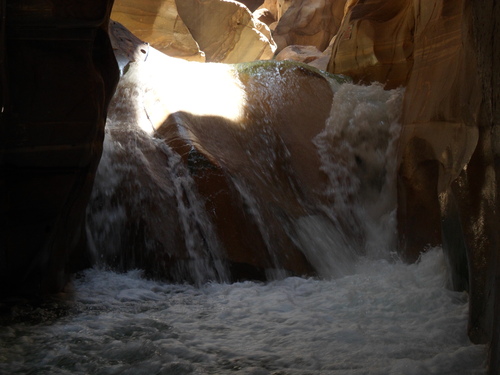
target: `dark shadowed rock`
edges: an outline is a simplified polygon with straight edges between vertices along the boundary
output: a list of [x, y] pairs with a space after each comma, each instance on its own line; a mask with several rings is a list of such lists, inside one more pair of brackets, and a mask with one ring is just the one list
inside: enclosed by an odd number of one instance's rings
[[88, 264], [82, 256], [86, 253], [85, 210], [102, 148], [106, 111], [118, 77], [118, 71], [106, 31], [112, 1], [55, 1], [49, 2], [27, 1], [7, 1], [4, 15], [5, 31], [2, 35], [2, 66], [2, 111], [0, 115], [0, 198], [0, 294], [25, 294], [36, 295], [43, 292], [57, 292], [63, 288], [74, 266], [79, 267]]

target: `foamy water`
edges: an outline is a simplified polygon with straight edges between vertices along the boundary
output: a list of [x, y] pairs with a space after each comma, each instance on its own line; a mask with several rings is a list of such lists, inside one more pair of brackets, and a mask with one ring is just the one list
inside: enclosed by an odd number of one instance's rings
[[471, 344], [466, 335], [467, 295], [445, 289], [446, 277], [442, 252], [435, 250], [428, 253], [418, 265], [391, 264], [386, 261], [368, 261], [358, 264], [356, 274], [333, 280], [292, 278], [266, 283], [208, 284], [199, 288], [186, 285], [176, 285], [142, 279], [138, 270], [122, 274], [96, 269], [89, 270], [73, 282], [73, 290], [64, 299], [26, 313], [21, 322], [0, 328], [0, 374], [254, 374], [395, 374], [484, 374], [485, 347]]

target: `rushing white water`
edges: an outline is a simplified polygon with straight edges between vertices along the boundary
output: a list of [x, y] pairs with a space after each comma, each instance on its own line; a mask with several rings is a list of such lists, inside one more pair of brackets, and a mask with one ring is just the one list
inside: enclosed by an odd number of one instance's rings
[[439, 249], [426, 253], [419, 264], [409, 265], [372, 260], [358, 263], [355, 274], [334, 280], [292, 278], [266, 283], [207, 284], [199, 288], [146, 280], [138, 270], [120, 274], [96, 269], [88, 270], [74, 282], [73, 289], [60, 299], [33, 310], [17, 310], [18, 317], [22, 322], [0, 328], [0, 374], [230, 374], [275, 375], [310, 374], [451, 375], [484, 374], [485, 347], [470, 344], [466, 335], [467, 295], [446, 290], [445, 262]]

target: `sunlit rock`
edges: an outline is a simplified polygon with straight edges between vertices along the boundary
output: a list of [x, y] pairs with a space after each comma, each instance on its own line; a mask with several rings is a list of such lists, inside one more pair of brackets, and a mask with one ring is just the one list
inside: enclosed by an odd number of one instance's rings
[[279, 21], [273, 33], [273, 37], [277, 45], [277, 53], [289, 45], [307, 45], [314, 46], [323, 52], [328, 46], [333, 36], [336, 35], [343, 18], [345, 0], [302, 0], [293, 2], [285, 13], [279, 16]]
[[273, 30], [271, 27], [272, 24], [276, 23], [276, 19], [272, 12], [265, 8], [260, 8], [254, 12], [253, 11], [253, 15], [256, 19], [270, 27], [271, 31]]
[[367, 83], [377, 81], [386, 84], [387, 89], [406, 85], [413, 62], [412, 56], [414, 39], [413, 34], [417, 23], [412, 0], [400, 1], [386, 1], [372, 0], [361, 2], [351, 0], [346, 2], [346, 12], [333, 44], [331, 59], [327, 70], [331, 72], [341, 72], [348, 75], [357, 81]]
[[135, 0], [117, 0], [113, 8], [112, 18], [122, 24], [138, 37], [169, 56], [182, 58], [191, 61], [204, 61], [232, 63], [272, 58], [276, 46], [269, 29], [266, 25], [255, 18], [246, 6], [239, 2], [230, 0], [220, 0], [196, 1], [186, 0], [180, 1], [170, 0], [166, 1], [156, 0], [139, 1]]
[[177, 1], [177, 9], [182, 19], [206, 56], [207, 61], [214, 62], [234, 63], [264, 59], [268, 59], [272, 57], [276, 48], [268, 27], [253, 17], [248, 8], [235, 1], [229, 0], [208, 0], [204, 1], [188, 0]]
[[194, 39], [178, 13], [175, 0], [145, 0], [141, 1], [133, 0], [115, 0], [111, 17], [114, 20], [122, 24], [128, 29], [137, 37], [149, 43], [157, 49], [170, 56], [177, 57], [192, 61], [205, 61], [204, 53], [200, 51], [198, 45]]
[[290, 45], [292, 46], [288, 46], [276, 55], [275, 59], [279, 61], [284, 60], [288, 60], [297, 61], [301, 62], [308, 63], [317, 59], [323, 56], [320, 50], [313, 46]]

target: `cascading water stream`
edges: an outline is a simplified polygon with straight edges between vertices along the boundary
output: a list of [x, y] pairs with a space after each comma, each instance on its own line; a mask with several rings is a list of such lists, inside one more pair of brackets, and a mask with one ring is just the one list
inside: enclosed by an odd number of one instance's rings
[[[231, 249], [225, 248], [213, 221], [216, 215], [210, 211], [183, 153], [145, 131], [151, 120], [142, 108], [144, 91], [137, 82], [122, 82], [119, 99], [108, 121], [103, 158], [98, 172], [88, 216], [96, 266], [78, 275], [69, 291], [39, 306], [19, 307], [8, 323], [0, 325], [0, 373], [73, 374], [233, 374], [262, 375], [337, 374], [347, 375], [386, 374], [484, 374], [485, 347], [470, 344], [466, 334], [467, 294], [447, 290], [446, 262], [440, 249], [429, 250], [416, 265], [403, 264], [395, 256], [395, 158], [401, 90], [385, 91], [379, 86], [335, 85], [335, 93], [329, 118], [313, 140], [326, 183], [318, 190], [306, 195], [292, 167], [294, 150], [274, 131], [257, 132], [253, 142], [244, 144], [255, 163], [243, 163], [246, 169], [239, 174], [232, 171], [226, 175], [244, 209], [245, 218], [255, 226], [267, 251], [287, 241], [275, 239], [277, 227], [282, 229], [290, 243], [299, 249], [320, 277], [288, 277], [278, 253], [271, 254], [266, 283], [248, 281], [228, 284], [230, 269], [224, 257]], [[223, 160], [221, 170], [230, 170]], [[294, 204], [282, 203], [291, 197]]]

